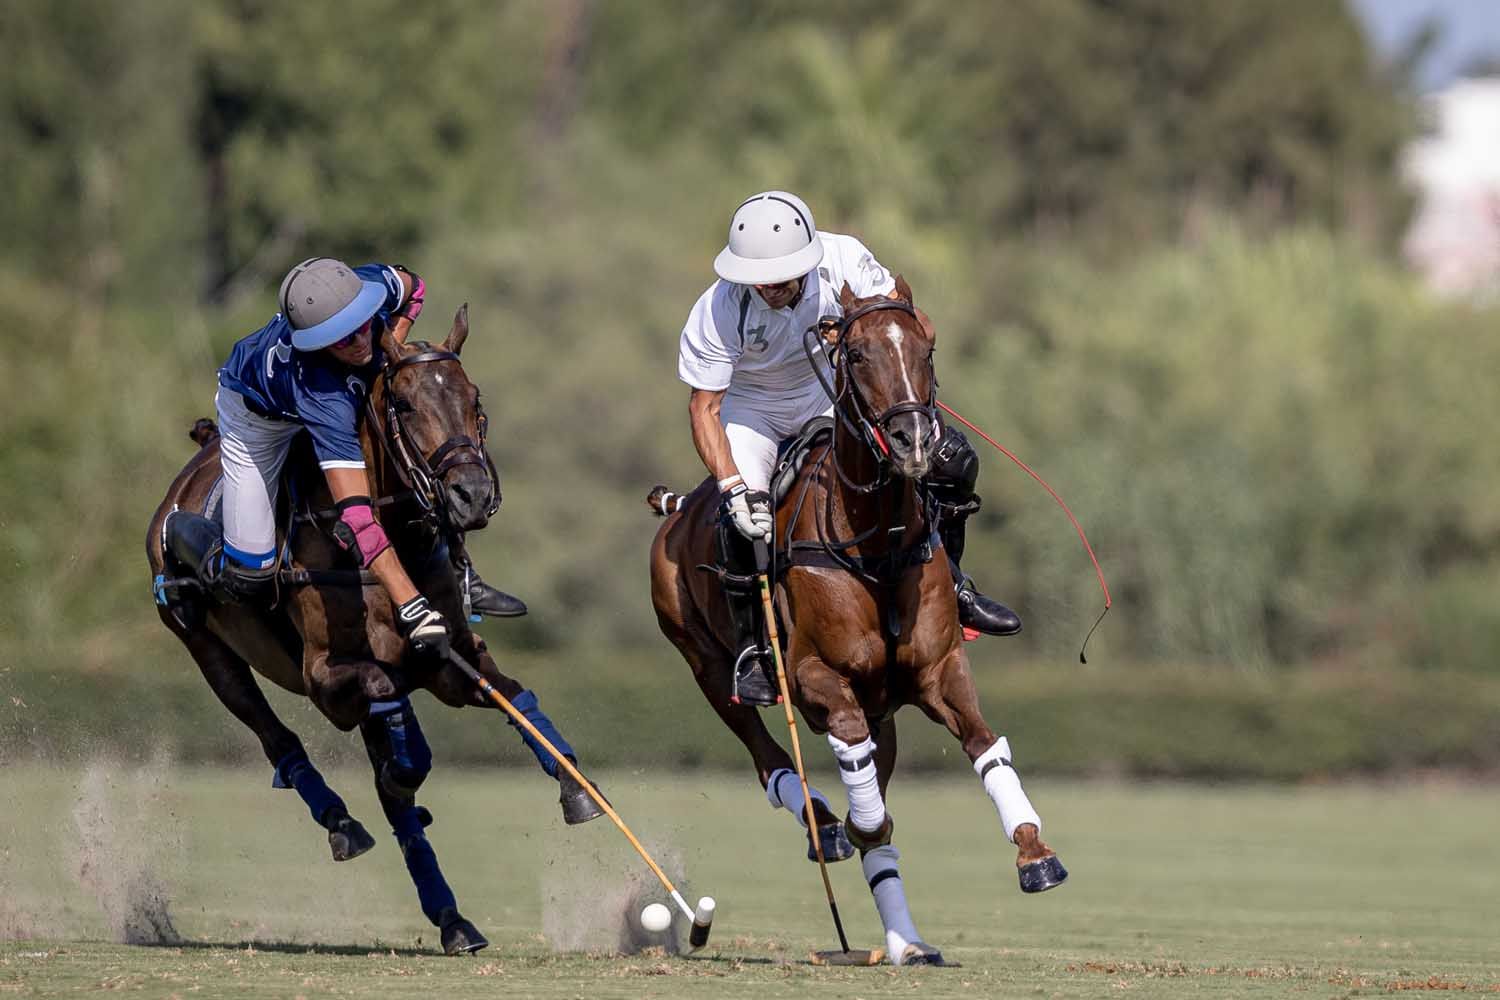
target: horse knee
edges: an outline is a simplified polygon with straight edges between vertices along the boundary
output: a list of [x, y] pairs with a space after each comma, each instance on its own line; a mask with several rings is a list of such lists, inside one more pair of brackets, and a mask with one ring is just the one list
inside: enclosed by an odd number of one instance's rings
[[412, 798], [430, 773], [432, 760], [431, 751], [415, 714], [407, 699], [394, 702], [372, 703], [369, 718], [363, 726], [367, 750], [381, 787], [389, 795], [402, 800]]

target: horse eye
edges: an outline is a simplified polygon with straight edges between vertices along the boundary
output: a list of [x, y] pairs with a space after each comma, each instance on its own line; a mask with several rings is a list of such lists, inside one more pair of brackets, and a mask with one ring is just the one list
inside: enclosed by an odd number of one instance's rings
[[865, 359], [863, 353], [856, 348], [851, 347], [846, 350], [847, 357], [850, 363], [862, 363]]
[[394, 405], [395, 410], [399, 413], [410, 413], [414, 412], [414, 408], [410, 402], [404, 398], [396, 398]]

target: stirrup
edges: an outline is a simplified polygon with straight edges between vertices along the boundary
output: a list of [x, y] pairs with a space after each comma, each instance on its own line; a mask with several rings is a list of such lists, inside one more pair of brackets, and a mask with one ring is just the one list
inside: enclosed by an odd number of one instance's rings
[[772, 687], [765, 665], [766, 650], [753, 644], [746, 646], [740, 653], [733, 667], [731, 703], [737, 705], [743, 704], [759, 707], [767, 707], [780, 704], [782, 699], [779, 691]]

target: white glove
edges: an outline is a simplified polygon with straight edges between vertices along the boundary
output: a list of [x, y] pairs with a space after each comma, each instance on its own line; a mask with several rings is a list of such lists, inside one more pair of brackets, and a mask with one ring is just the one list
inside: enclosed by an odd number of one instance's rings
[[437, 611], [431, 608], [426, 598], [420, 594], [398, 607], [395, 624], [397, 629], [419, 655], [431, 655], [441, 659], [446, 657], [449, 648], [450, 630], [445, 618]]
[[[737, 530], [748, 540], [770, 539], [774, 524], [774, 519], [770, 509], [769, 497], [763, 491], [750, 492], [738, 476], [720, 482], [724, 509]], [[725, 483], [731, 484], [726, 488]]]

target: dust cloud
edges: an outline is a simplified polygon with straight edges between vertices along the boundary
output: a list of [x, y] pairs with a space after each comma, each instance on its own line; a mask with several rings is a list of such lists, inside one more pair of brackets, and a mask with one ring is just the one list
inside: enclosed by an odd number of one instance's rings
[[118, 942], [129, 944], [174, 944], [182, 942], [169, 913], [170, 898], [165, 872], [171, 858], [180, 856], [182, 843], [161, 803], [168, 774], [168, 762], [160, 757], [144, 768], [128, 770], [104, 759], [88, 764], [79, 785], [79, 797], [73, 810], [74, 829], [77, 837], [74, 873], [79, 885], [96, 900], [110, 932]]

